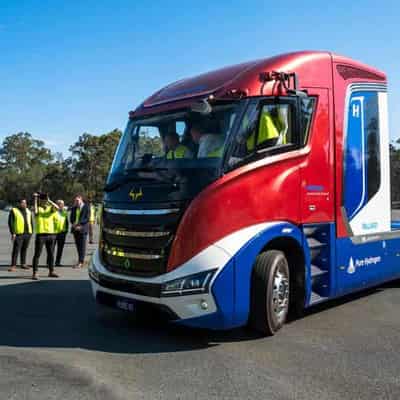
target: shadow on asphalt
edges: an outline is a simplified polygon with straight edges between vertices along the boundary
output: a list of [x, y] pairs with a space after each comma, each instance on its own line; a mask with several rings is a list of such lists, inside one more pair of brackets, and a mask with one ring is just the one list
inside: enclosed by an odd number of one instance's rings
[[167, 323], [158, 315], [152, 315], [139, 320], [132, 314], [103, 307], [97, 307], [91, 295], [89, 282], [85, 280], [69, 280], [51, 281], [44, 280], [37, 282], [27, 282], [2, 286], [0, 290], [0, 346], [29, 347], [80, 348], [91, 350], [116, 353], [159, 353], [195, 350], [212, 346], [205, 332], [178, 327]]
[[[238, 329], [226, 332], [217, 332], [185, 328], [167, 323], [159, 314], [152, 314], [138, 319], [135, 315], [105, 307], [97, 307], [91, 295], [89, 280], [69, 280], [51, 281], [43, 280], [38, 282], [27, 282], [2, 286], [0, 290], [0, 346], [30, 347], [79, 348], [105, 352], [135, 354], [174, 352], [195, 350], [217, 346], [219, 343], [259, 339], [260, 336], [246, 329]], [[400, 280], [382, 286], [364, 291], [312, 308], [305, 316], [347, 303], [389, 288], [400, 288]]]
[[349, 294], [342, 297], [325, 302], [311, 307], [305, 310], [303, 317], [291, 318], [288, 323], [294, 322], [300, 319], [305, 318], [310, 315], [341, 306], [351, 302], [378, 294], [382, 291], [387, 289], [391, 289], [400, 288], [400, 280], [394, 280], [378, 286], [361, 290], [355, 293]]

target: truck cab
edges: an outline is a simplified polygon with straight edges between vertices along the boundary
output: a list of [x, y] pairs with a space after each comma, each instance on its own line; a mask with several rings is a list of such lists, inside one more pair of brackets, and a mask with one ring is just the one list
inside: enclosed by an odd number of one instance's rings
[[175, 322], [189, 326], [216, 329], [229, 329], [249, 324], [264, 334], [274, 334], [283, 326], [290, 310], [297, 313], [305, 308], [400, 276], [398, 264], [400, 232], [391, 220], [390, 177], [387, 83], [385, 74], [369, 66], [329, 52], [297, 52], [232, 66], [173, 83], [158, 91], [130, 113], [127, 127], [118, 147], [105, 187], [100, 244], [92, 259], [89, 271], [94, 295], [98, 302], [132, 311], [144, 303], [158, 308]]

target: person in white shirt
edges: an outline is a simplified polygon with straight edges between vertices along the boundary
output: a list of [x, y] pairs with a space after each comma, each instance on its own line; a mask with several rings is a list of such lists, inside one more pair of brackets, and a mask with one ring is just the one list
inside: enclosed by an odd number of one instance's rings
[[220, 134], [206, 133], [201, 125], [197, 123], [194, 123], [191, 128], [190, 133], [193, 140], [199, 146], [198, 149], [197, 158], [221, 157], [225, 139], [223, 135]]

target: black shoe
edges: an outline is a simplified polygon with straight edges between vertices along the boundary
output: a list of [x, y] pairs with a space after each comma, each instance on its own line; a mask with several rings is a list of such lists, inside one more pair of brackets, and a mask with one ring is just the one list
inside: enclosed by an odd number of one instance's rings
[[56, 263], [55, 266], [60, 267], [64, 266], [60, 263]]

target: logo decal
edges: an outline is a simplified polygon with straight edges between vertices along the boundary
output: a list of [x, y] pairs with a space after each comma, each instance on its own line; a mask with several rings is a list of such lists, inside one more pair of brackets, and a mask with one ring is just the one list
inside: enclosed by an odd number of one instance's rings
[[362, 259], [355, 259], [354, 261], [352, 257], [350, 257], [349, 264], [347, 269], [347, 273], [349, 274], [353, 274], [360, 268], [364, 268], [373, 265], [375, 265], [381, 262], [381, 258], [380, 256], [377, 256], [373, 257], [366, 257]]
[[135, 191], [135, 189], [131, 189], [130, 193], [129, 191], [129, 196], [131, 197], [132, 201], [136, 201], [142, 197], [143, 197], [143, 192], [141, 187], [138, 191]]
[[352, 107], [352, 114], [353, 118], [360, 118], [360, 105], [358, 104], [353, 104]]
[[354, 274], [356, 270], [354, 264], [353, 258], [351, 256], [350, 260], [349, 265], [347, 269], [347, 273], [352, 274]]
[[376, 222], [373, 222], [369, 223], [362, 223], [362, 229], [365, 230], [377, 229], [378, 227], [378, 223]]

